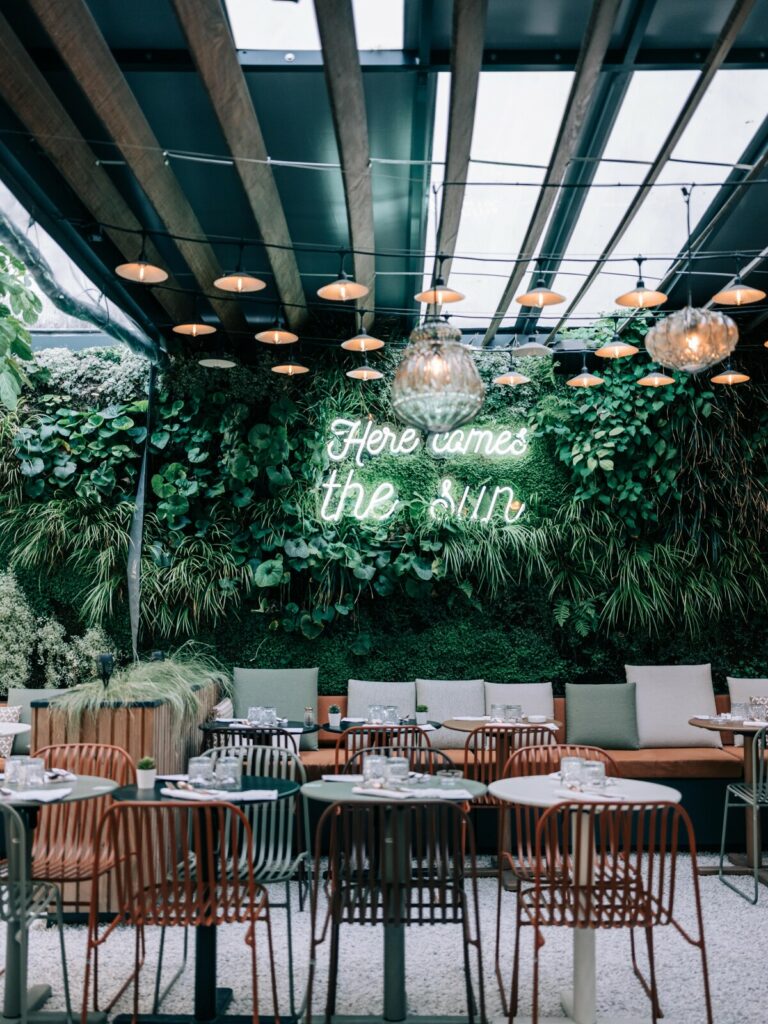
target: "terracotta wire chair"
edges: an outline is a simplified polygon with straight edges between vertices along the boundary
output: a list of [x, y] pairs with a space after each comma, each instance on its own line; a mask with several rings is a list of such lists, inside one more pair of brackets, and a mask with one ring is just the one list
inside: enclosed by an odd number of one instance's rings
[[227, 748], [233, 746], [269, 746], [286, 749], [297, 754], [297, 747], [295, 735], [280, 727], [273, 727], [259, 726], [251, 727], [203, 730], [203, 754], [213, 748]]
[[327, 842], [328, 868], [324, 889], [328, 904], [324, 913], [319, 906], [319, 884], [314, 887], [312, 903], [312, 930], [306, 1020], [312, 1020], [312, 997], [318, 949], [330, 932], [330, 962], [325, 1018], [327, 1024], [335, 1012], [339, 957], [339, 930], [342, 923], [384, 926], [454, 924], [462, 926], [465, 979], [469, 1021], [475, 1021], [476, 1009], [470, 967], [470, 947], [475, 949], [478, 980], [479, 1020], [486, 1021], [483, 981], [474, 833], [468, 816], [462, 808], [445, 801], [423, 801], [409, 805], [362, 801], [353, 803], [333, 803], [321, 816], [316, 834], [315, 877], [320, 878], [321, 858]]
[[[677, 803], [591, 804], [564, 802], [542, 812], [535, 830], [532, 882], [521, 885], [517, 903], [512, 985], [509, 1014], [511, 1022], [517, 1012], [519, 988], [519, 951], [522, 926], [531, 926], [534, 934], [533, 983], [533, 1024], [538, 1023], [539, 952], [545, 942], [541, 931], [547, 927], [606, 929], [630, 929], [632, 967], [651, 1003], [652, 1021], [656, 1024], [662, 1015], [658, 999], [653, 931], [658, 926], [673, 926], [688, 943], [700, 950], [707, 1022], [713, 1021], [693, 825], [684, 809]], [[678, 852], [680, 836], [688, 842], [696, 918], [694, 929], [688, 930], [675, 916], [675, 894], [679, 879]], [[637, 963], [633, 929], [640, 928], [645, 932], [649, 965], [649, 980], [644, 977]]]
[[[505, 1014], [508, 1008], [501, 962], [501, 930], [502, 894], [504, 890], [517, 889], [521, 881], [532, 880], [534, 869], [534, 842], [537, 824], [544, 810], [540, 808], [502, 802], [500, 808], [495, 949], [495, 970]], [[562, 758], [571, 756], [600, 761], [606, 765], [606, 777], [619, 777], [618, 766], [609, 753], [598, 747], [581, 744], [548, 744], [541, 746], [525, 746], [513, 752], [504, 765], [500, 777], [506, 778], [548, 775], [559, 770]], [[516, 884], [508, 885], [505, 881], [505, 872], [511, 872]]]
[[[223, 802], [190, 803], [176, 800], [153, 803], [129, 801], [113, 804], [102, 817], [98, 832], [97, 865], [103, 849], [112, 861], [111, 851], [119, 851], [113, 867], [118, 908], [110, 922], [100, 927], [99, 903], [92, 898], [89, 917], [82, 1024], [87, 1022], [86, 1011], [92, 972], [94, 988], [99, 984], [95, 972], [95, 953], [122, 924], [137, 928], [135, 955], [138, 968], [140, 934], [145, 926], [180, 927], [217, 926], [232, 923], [249, 924], [244, 940], [250, 949], [254, 1024], [259, 1020], [258, 985], [255, 926], [262, 920], [266, 925], [270, 976], [275, 1022], [279, 1019], [272, 937], [267, 891], [257, 883], [248, 858], [233, 871], [231, 852], [254, 845], [249, 821], [239, 808]], [[133, 971], [133, 1019], [139, 1014], [138, 970]]]
[[360, 750], [369, 750], [373, 747], [394, 747], [403, 748], [432, 746], [425, 731], [414, 725], [383, 725], [358, 725], [350, 727], [338, 736], [335, 749], [335, 769], [338, 773], [340, 767], [352, 756]]
[[[528, 726], [512, 727], [500, 725], [486, 724], [475, 729], [469, 734], [465, 743], [465, 777], [487, 785], [503, 777], [504, 767], [512, 754], [522, 748], [550, 745], [555, 745], [555, 732], [551, 729], [539, 726]], [[502, 803], [491, 795], [487, 794], [474, 800], [473, 805], [499, 807]]]
[[441, 770], [448, 770], [456, 767], [448, 755], [436, 748], [423, 746], [397, 747], [381, 746], [383, 747], [372, 747], [360, 750], [351, 756], [342, 769], [343, 774], [362, 772], [364, 758], [369, 754], [387, 757], [394, 756], [400, 756], [409, 758], [409, 767], [411, 771], [432, 775]]

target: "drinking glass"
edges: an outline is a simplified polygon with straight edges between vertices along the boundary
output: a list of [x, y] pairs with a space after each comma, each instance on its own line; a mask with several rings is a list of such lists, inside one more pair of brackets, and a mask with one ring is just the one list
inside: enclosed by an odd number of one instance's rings
[[15, 755], [7, 758], [5, 762], [5, 785], [19, 785], [24, 773], [24, 766], [29, 759], [28, 755]]
[[373, 704], [369, 706], [369, 724], [381, 724], [383, 720], [384, 708], [381, 704]]
[[256, 726], [261, 724], [263, 716], [264, 710], [263, 706], [253, 706], [248, 708], [247, 718], [250, 725]]
[[191, 786], [198, 788], [205, 788], [210, 785], [214, 777], [211, 759], [207, 757], [194, 757], [189, 759], [188, 764], [188, 781]]
[[566, 786], [571, 785], [576, 786], [581, 784], [582, 780], [582, 772], [584, 763], [584, 759], [577, 757], [562, 757], [561, 762], [560, 774], [562, 781]]
[[23, 779], [23, 785], [28, 788], [32, 788], [45, 785], [45, 762], [43, 758], [33, 757], [29, 757], [21, 769], [21, 775]]
[[504, 722], [505, 719], [506, 705], [500, 704], [491, 704], [490, 715], [490, 719], [491, 723], [499, 723]]
[[733, 718], [742, 722], [749, 719], [749, 704], [746, 702], [734, 702], [731, 706], [731, 713]]
[[385, 707], [384, 712], [384, 720], [385, 724], [398, 725], [400, 720], [398, 706], [390, 705]]
[[407, 782], [409, 777], [409, 761], [408, 757], [394, 756], [385, 759], [385, 781], [390, 784], [400, 785]]
[[522, 706], [514, 704], [505, 706], [505, 721], [511, 723], [519, 723], [522, 719]]
[[437, 777], [441, 787], [449, 788], [457, 786], [463, 778], [463, 772], [459, 769], [444, 769], [437, 772]]
[[606, 788], [606, 779], [605, 764], [600, 761], [587, 760], [583, 763], [582, 770], [582, 780], [585, 788], [595, 791], [600, 791]]
[[215, 770], [215, 774], [216, 784], [219, 789], [226, 790], [239, 790], [241, 785], [242, 769], [242, 760], [238, 757], [225, 756], [219, 758], [216, 763]]
[[367, 754], [363, 759], [363, 780], [364, 784], [373, 785], [380, 785], [384, 782], [387, 758], [380, 755]]
[[278, 722], [277, 711], [276, 707], [267, 707], [265, 706], [263, 710], [262, 724], [267, 727], [276, 727]]

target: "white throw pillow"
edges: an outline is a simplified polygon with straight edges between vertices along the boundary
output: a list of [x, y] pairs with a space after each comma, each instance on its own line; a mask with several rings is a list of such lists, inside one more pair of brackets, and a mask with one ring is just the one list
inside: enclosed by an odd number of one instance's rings
[[539, 683], [493, 683], [485, 681], [485, 713], [490, 714], [491, 704], [519, 704], [522, 708], [523, 714], [546, 715], [549, 719], [554, 719], [554, 706], [553, 691], [551, 682]]
[[[736, 702], [748, 702], [752, 696], [768, 697], [768, 679], [760, 678], [742, 678], [726, 677], [729, 691], [731, 706]], [[743, 747], [743, 736], [734, 736], [734, 746]]]
[[415, 682], [385, 682], [350, 679], [348, 683], [348, 695], [347, 716], [353, 717], [367, 718], [369, 704], [397, 705], [401, 717], [411, 717], [415, 714], [416, 694], [416, 686]]
[[636, 702], [638, 733], [641, 748], [686, 747], [722, 747], [720, 734], [689, 725], [689, 719], [699, 715], [716, 715], [716, 707], [711, 675], [711, 665], [685, 666], [625, 666], [627, 682], [636, 682]]
[[[442, 722], [459, 715], [465, 716], [472, 715], [480, 718], [485, 715], [484, 679], [466, 680], [430, 680], [416, 678], [416, 702], [428, 706], [428, 716], [430, 720]], [[468, 733], [442, 728], [428, 734], [432, 746], [449, 749], [463, 749]]]

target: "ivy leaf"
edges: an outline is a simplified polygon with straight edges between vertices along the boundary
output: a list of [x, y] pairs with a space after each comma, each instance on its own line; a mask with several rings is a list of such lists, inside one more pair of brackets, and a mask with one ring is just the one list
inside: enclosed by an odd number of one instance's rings
[[272, 466], [267, 466], [266, 473], [271, 485], [275, 487], [283, 487], [288, 485], [294, 481], [289, 469], [285, 465], [279, 468]]
[[374, 577], [376, 570], [374, 566], [366, 565], [361, 565], [353, 568], [353, 576], [358, 579], [366, 581], [370, 581]]
[[298, 540], [286, 540], [284, 547], [285, 552], [290, 558], [306, 559], [310, 554], [310, 549], [306, 542], [302, 539]]
[[432, 564], [423, 559], [415, 559], [412, 567], [414, 572], [419, 579], [423, 581], [428, 581], [432, 579], [433, 575], [433, 571]]
[[28, 477], [33, 477], [38, 475], [44, 471], [45, 467], [44, 461], [40, 457], [35, 457], [31, 459], [23, 459], [21, 463], [20, 471], [23, 476]]
[[608, 473], [614, 469], [614, 464], [613, 460], [609, 459], [601, 459], [599, 462], [599, 467]]
[[254, 580], [257, 586], [262, 587], [272, 587], [280, 584], [283, 576], [283, 562], [282, 557], [274, 559], [267, 560], [259, 564], [254, 573]]
[[324, 628], [323, 624], [315, 621], [311, 615], [304, 613], [300, 619], [300, 629], [302, 634], [308, 639], [315, 639], [322, 633]]
[[75, 463], [68, 461], [60, 465], [56, 466], [53, 471], [53, 475], [60, 480], [65, 480], [70, 478], [75, 473], [77, 468]]
[[152, 433], [150, 440], [153, 446], [161, 450], [166, 447], [170, 439], [170, 433], [166, 430], [157, 430]]

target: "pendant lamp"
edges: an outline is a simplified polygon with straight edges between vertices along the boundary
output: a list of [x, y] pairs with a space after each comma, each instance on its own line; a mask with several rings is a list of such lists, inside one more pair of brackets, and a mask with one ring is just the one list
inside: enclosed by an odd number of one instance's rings
[[237, 365], [235, 361], [224, 357], [204, 356], [198, 360], [198, 364], [206, 368], [227, 370], [233, 368]]
[[542, 278], [535, 282], [533, 287], [530, 291], [516, 297], [515, 301], [521, 305], [526, 306], [533, 306], [539, 308], [543, 308], [547, 306], [559, 304], [566, 301], [565, 296], [550, 289]]
[[733, 369], [730, 359], [724, 369], [710, 379], [712, 384], [731, 386], [741, 384], [747, 382], [751, 379], [750, 376], [740, 371]]
[[382, 379], [384, 375], [382, 372], [367, 364], [363, 363], [362, 365], [346, 371], [346, 376], [351, 379], [358, 380], [365, 382]]
[[328, 301], [344, 302], [364, 297], [369, 293], [369, 287], [356, 282], [345, 272], [344, 265], [346, 253], [342, 250], [340, 257], [340, 268], [338, 278], [334, 281], [318, 289], [316, 293], [319, 297]]
[[448, 258], [444, 255], [438, 255], [436, 273], [430, 288], [417, 293], [414, 297], [417, 301], [433, 306], [437, 306], [462, 301], [465, 295], [447, 286], [442, 270], [444, 261]]
[[244, 247], [244, 243], [240, 243], [237, 267], [233, 272], [215, 279], [214, 286], [222, 291], [239, 294], [256, 292], [262, 290], [266, 287], [266, 282], [252, 275], [243, 272], [242, 267]]
[[661, 370], [652, 370], [636, 382], [640, 386], [656, 388], [670, 385], [674, 383], [674, 378], [666, 374]]
[[150, 285], [162, 283], [168, 279], [168, 273], [162, 268], [147, 261], [146, 254], [146, 233], [142, 231], [142, 243], [139, 256], [136, 261], [124, 263], [115, 267], [116, 274], [122, 278], [139, 284]]
[[346, 340], [341, 343], [341, 348], [347, 351], [359, 352], [363, 353], [378, 350], [384, 346], [384, 341], [368, 334], [363, 325], [364, 310], [358, 310], [359, 324], [359, 330], [354, 336]]
[[580, 373], [566, 381], [566, 385], [576, 388], [589, 388], [599, 386], [604, 383], [604, 379], [590, 372], [587, 367], [586, 362], [586, 356], [584, 356], [582, 368]]
[[623, 340], [618, 333], [617, 326], [617, 321], [614, 321], [614, 328], [611, 340], [597, 348], [594, 354], [598, 357], [606, 359], [618, 359], [630, 357], [636, 355], [639, 350], [637, 347]]
[[279, 345], [292, 344], [298, 342], [299, 338], [296, 334], [287, 329], [283, 317], [278, 313], [272, 326], [255, 334], [256, 339], [263, 343], [273, 345]]
[[638, 279], [634, 289], [619, 296], [615, 299], [615, 303], [620, 306], [641, 309], [659, 305], [667, 301], [668, 296], [660, 291], [647, 288], [642, 277], [642, 264], [645, 258], [639, 255], [636, 259], [638, 267]]
[[293, 359], [290, 359], [285, 362], [276, 364], [270, 368], [273, 373], [290, 376], [297, 376], [310, 372], [308, 367]]
[[209, 335], [216, 333], [217, 327], [200, 321], [180, 324], [175, 325], [172, 329], [174, 333], [194, 337]]
[[745, 285], [738, 273], [732, 283], [728, 287], [717, 293], [712, 298], [712, 302], [722, 305], [742, 306], [760, 301], [766, 297], [765, 291]]

